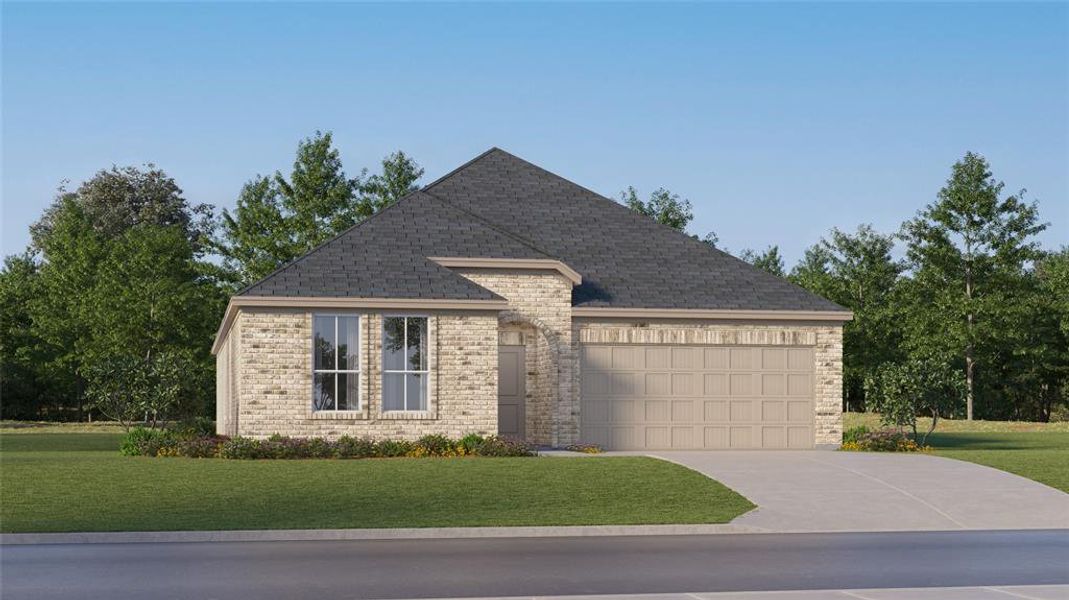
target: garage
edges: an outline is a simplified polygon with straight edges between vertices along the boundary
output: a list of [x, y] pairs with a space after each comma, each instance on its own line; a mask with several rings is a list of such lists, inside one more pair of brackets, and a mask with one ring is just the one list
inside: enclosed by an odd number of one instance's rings
[[810, 448], [814, 446], [814, 351], [812, 347], [595, 344], [581, 345], [581, 440], [615, 450], [718, 449], [765, 449]]

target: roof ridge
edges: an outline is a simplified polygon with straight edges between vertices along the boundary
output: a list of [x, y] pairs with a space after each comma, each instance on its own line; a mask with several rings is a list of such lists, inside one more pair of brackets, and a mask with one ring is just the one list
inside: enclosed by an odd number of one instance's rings
[[508, 153], [493, 145], [492, 147], [469, 160], [457, 167], [451, 170], [437, 179], [423, 186], [419, 191], [426, 193], [428, 189], [451, 177], [467, 167], [495, 151]]
[[445, 199], [426, 191], [422, 191], [423, 194], [434, 199], [453, 210], [476, 220], [486, 227], [513, 239], [535, 251], [547, 257], [557, 260], [562, 260], [561, 258], [537, 246], [534, 242], [523, 237], [503, 227], [492, 222], [484, 217], [460, 207]]
[[306, 259], [353, 230], [383, 214], [408, 199], [418, 194], [423, 193], [422, 190], [415, 190], [403, 196], [391, 204], [367, 217], [357, 222], [291, 260], [278, 267], [270, 273], [242, 288], [232, 295], [236, 296], [241, 295], [254, 287], [270, 280], [284, 270]]

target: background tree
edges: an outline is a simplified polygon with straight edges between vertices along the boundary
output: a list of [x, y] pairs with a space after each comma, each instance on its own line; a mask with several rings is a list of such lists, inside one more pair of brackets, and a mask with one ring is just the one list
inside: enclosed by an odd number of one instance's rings
[[900, 344], [898, 281], [904, 267], [892, 258], [894, 237], [876, 232], [870, 225], [860, 225], [854, 234], [833, 229], [828, 236], [806, 250], [804, 257], [791, 273], [790, 278], [795, 283], [852, 311], [855, 317], [844, 325], [844, 400], [848, 408], [862, 410], [866, 409], [864, 380], [880, 366], [901, 359]]
[[[130, 167], [101, 171], [72, 193], [63, 190], [33, 229], [32, 259], [36, 274], [20, 266], [19, 277], [32, 279], [32, 291], [24, 304], [25, 315], [12, 315], [12, 321], [29, 318], [29, 328], [20, 342], [21, 353], [34, 355], [33, 370], [23, 381], [47, 381], [51, 385], [17, 401], [34, 406], [36, 415], [62, 418], [80, 415], [86, 387], [85, 370], [100, 347], [134, 348], [143, 343], [146, 332], [138, 328], [147, 314], [153, 319], [163, 319], [164, 307], [146, 307], [140, 299], [166, 281], [178, 282], [162, 292], [183, 299], [182, 286], [196, 286], [199, 297], [171, 310], [171, 344], [196, 357], [200, 367], [186, 372], [190, 382], [204, 379], [196, 374], [210, 372], [210, 331], [221, 314], [222, 294], [200, 257], [206, 251], [204, 227], [211, 209], [188, 203], [170, 177], [150, 165], [146, 170]], [[202, 385], [188, 390], [189, 399], [203, 405], [210, 402], [210, 389]], [[167, 239], [167, 244], [139, 245], [154, 236]], [[62, 393], [62, 406], [56, 406], [52, 394]], [[5, 378], [5, 392], [19, 388]], [[12, 268], [10, 280], [17, 279]]]
[[[1026, 204], [1021, 199], [1023, 193], [1002, 197], [1003, 183], [995, 180], [985, 159], [971, 152], [953, 166], [951, 175], [936, 200], [903, 226], [900, 236], [905, 240], [911, 278], [909, 285], [910, 305], [907, 341], [914, 352], [927, 348], [929, 354], [951, 354], [961, 357], [966, 378], [967, 418], [972, 419], [978, 391], [982, 394], [988, 390], [977, 384], [977, 365], [991, 366], [986, 360], [998, 345], [1000, 334], [1027, 325], [1016, 320], [1012, 310], [1014, 300], [1024, 283], [1022, 275], [1025, 266], [1040, 256], [1034, 235], [1047, 227], [1039, 222], [1036, 203]], [[986, 415], [995, 414], [995, 397], [984, 395]]]
[[652, 193], [648, 201], [642, 201], [634, 187], [629, 186], [626, 191], [620, 193], [621, 203], [634, 211], [649, 217], [662, 224], [683, 232], [693, 218], [692, 204], [689, 200], [683, 199], [663, 188], [659, 188]]
[[383, 159], [381, 172], [368, 177], [366, 168], [353, 178], [346, 176], [338, 150], [333, 147], [331, 133], [316, 132], [312, 137], [300, 141], [292, 170], [288, 179], [278, 172], [272, 177], [257, 176], [243, 186], [234, 213], [224, 210], [219, 234], [214, 245], [239, 283], [252, 283], [392, 203], [413, 189], [423, 171], [416, 162], [402, 152], [396, 152]]
[[751, 264], [757, 268], [782, 278], [786, 275], [784, 263], [779, 251], [778, 246], [772, 245], [762, 252], [756, 252], [751, 249], [745, 249], [740, 253], [739, 258]]

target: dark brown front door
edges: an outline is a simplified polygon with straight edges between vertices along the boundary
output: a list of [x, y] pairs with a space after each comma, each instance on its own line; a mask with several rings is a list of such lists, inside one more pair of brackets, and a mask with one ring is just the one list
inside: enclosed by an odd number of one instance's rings
[[499, 435], [525, 440], [525, 348], [521, 346], [499, 346], [499, 388], [498, 431]]

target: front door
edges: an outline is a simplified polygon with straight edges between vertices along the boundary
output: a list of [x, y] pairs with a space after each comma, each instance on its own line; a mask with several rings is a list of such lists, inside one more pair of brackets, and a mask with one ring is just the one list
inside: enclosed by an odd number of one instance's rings
[[499, 346], [499, 369], [498, 373], [499, 383], [498, 435], [524, 440], [525, 436], [525, 346]]

